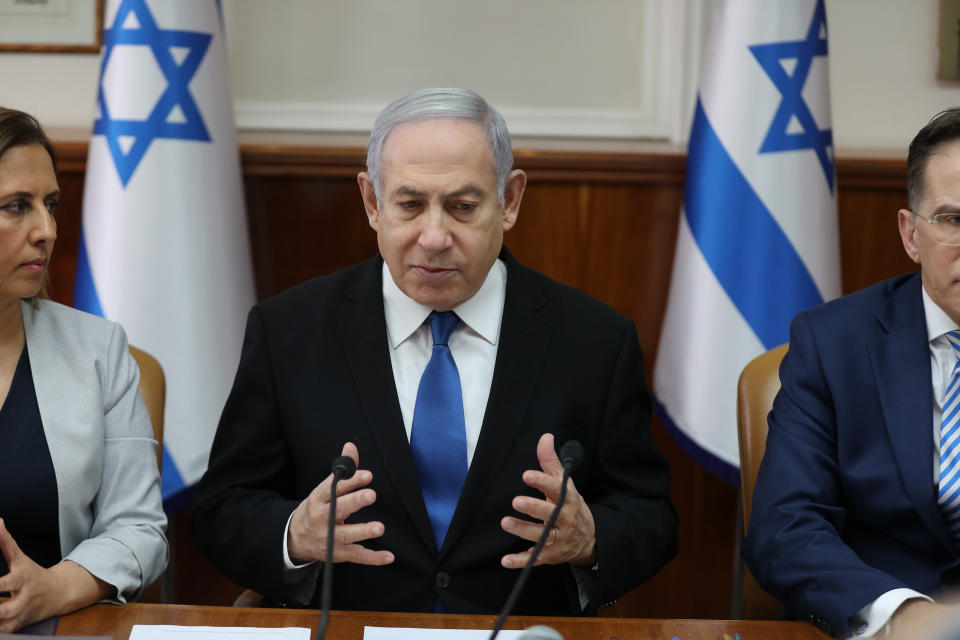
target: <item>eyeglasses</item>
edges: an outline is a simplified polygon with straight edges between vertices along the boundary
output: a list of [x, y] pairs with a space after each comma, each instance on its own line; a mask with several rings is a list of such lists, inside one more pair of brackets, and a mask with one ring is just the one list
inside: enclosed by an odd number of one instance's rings
[[960, 246], [960, 213], [943, 213], [934, 215], [931, 219], [914, 212], [914, 216], [923, 220], [931, 225], [931, 235], [935, 241], [941, 244], [951, 246]]

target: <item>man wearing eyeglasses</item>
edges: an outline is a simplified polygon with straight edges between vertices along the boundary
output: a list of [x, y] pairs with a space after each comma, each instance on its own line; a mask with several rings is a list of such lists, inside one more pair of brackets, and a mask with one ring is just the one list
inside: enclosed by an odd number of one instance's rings
[[742, 553], [760, 585], [786, 604], [788, 616], [808, 620], [835, 637], [930, 637], [920, 628], [930, 624], [957, 624], [952, 610], [943, 604], [960, 579], [960, 309], [960, 108], [953, 108], [936, 115], [912, 140], [907, 158], [909, 208], [898, 211], [899, 230], [906, 254], [920, 266], [920, 272], [900, 276], [797, 315], [792, 324], [789, 350], [780, 369], [782, 387], [769, 414], [769, 433], [753, 499], [753, 511]]

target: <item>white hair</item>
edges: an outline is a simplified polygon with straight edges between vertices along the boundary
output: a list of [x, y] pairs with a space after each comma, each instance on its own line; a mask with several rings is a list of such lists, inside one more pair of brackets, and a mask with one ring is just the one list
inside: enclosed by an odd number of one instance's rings
[[472, 91], [456, 88], [426, 88], [409, 93], [391, 102], [378, 116], [373, 126], [368, 143], [366, 164], [368, 173], [373, 181], [377, 201], [381, 202], [381, 154], [386, 138], [395, 126], [405, 123], [440, 118], [463, 119], [477, 124], [482, 129], [491, 149], [497, 182], [498, 202], [502, 204], [508, 177], [513, 166], [513, 159], [510, 136], [502, 115], [482, 97]]

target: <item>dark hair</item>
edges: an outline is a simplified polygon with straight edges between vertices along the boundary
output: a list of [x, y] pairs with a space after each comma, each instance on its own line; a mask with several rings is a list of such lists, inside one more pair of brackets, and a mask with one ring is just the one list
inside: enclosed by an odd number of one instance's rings
[[[55, 174], [57, 170], [56, 157], [52, 143], [37, 120], [32, 116], [24, 112], [0, 106], [0, 159], [9, 150], [16, 147], [37, 144], [43, 147], [49, 153]], [[45, 274], [39, 293], [32, 298], [31, 302], [35, 307], [38, 303], [37, 298], [49, 298], [49, 271]]]
[[929, 158], [943, 145], [960, 140], [960, 107], [952, 107], [937, 114], [921, 129], [910, 144], [907, 162], [907, 185], [909, 206], [915, 214], [925, 194], [925, 173]]

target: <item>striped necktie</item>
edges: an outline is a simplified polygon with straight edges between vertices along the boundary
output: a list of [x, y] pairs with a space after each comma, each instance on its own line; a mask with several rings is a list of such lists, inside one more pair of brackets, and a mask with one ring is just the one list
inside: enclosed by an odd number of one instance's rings
[[[945, 393], [942, 407], [940, 437], [940, 464], [938, 504], [946, 520], [947, 525], [951, 533], [956, 539], [960, 540], [960, 469], [960, 447], [958, 443], [960, 439], [960, 360], [958, 359], [953, 368], [952, 374]], [[946, 335], [955, 355], [960, 358], [960, 332], [951, 330]]]
[[461, 384], [458, 370], [447, 342], [460, 319], [452, 311], [442, 312], [433, 311], [428, 318], [433, 336], [432, 355], [421, 377], [414, 412], [410, 444], [425, 504], [433, 531], [437, 549], [441, 547], [458, 501], [467, 472], [466, 436]]

